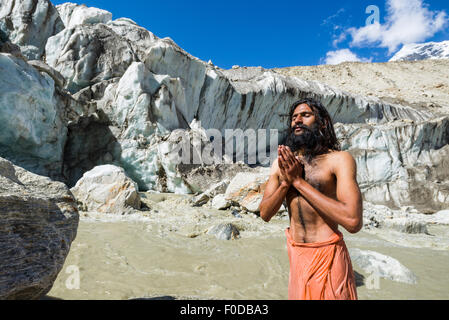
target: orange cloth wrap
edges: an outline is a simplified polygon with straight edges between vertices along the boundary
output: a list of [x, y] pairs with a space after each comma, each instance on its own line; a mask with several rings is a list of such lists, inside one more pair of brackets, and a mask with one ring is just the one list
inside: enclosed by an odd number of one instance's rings
[[287, 239], [287, 247], [290, 264], [290, 268], [288, 290], [288, 300], [357, 300], [357, 294], [355, 282], [355, 278], [349, 254], [347, 249], [341, 232], [336, 233], [326, 241], [313, 243], [298, 243], [293, 240], [287, 227], [286, 232]]

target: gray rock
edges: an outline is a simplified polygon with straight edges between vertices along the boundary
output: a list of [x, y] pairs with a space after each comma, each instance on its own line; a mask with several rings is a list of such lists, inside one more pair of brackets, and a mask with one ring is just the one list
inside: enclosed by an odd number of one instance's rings
[[211, 227], [207, 232], [207, 234], [212, 235], [214, 235], [217, 239], [222, 240], [233, 240], [239, 238], [240, 233], [237, 227], [231, 223], [221, 223], [221, 224]]
[[193, 191], [198, 192], [204, 192], [213, 185], [225, 179], [231, 181], [238, 172], [253, 172], [254, 170], [247, 165], [241, 162], [238, 163], [224, 164], [200, 165], [193, 165], [179, 164], [178, 169], [182, 176], [184, 181], [186, 181]]
[[38, 71], [47, 73], [54, 80], [56, 85], [61, 88], [63, 88], [65, 84], [65, 78], [58, 72], [54, 69], [49, 66], [45, 63], [39, 60], [30, 60], [27, 62], [38, 70]]
[[217, 195], [225, 192], [227, 187], [228, 186], [230, 181], [226, 179], [210, 187], [204, 192], [192, 198], [192, 205], [195, 206], [200, 206], [206, 203], [211, 199]]
[[84, 174], [83, 176], [71, 190], [77, 201], [80, 205], [80, 209], [84, 211], [96, 211], [106, 213], [124, 214], [133, 209], [140, 209], [141, 202], [137, 184], [128, 177], [122, 168], [112, 165], [98, 166]]
[[107, 11], [92, 7], [88, 7], [84, 5], [79, 5], [72, 3], [68, 2], [55, 6], [66, 28], [73, 28], [79, 25], [85, 24], [108, 23], [112, 18], [112, 13]]
[[264, 186], [270, 176], [264, 172], [260, 172], [248, 173], [242, 172], [244, 173], [239, 173], [234, 177], [226, 190], [225, 198], [233, 203], [237, 203], [241, 207], [245, 209], [250, 212], [258, 212], [260, 203], [262, 201]]
[[48, 178], [36, 175], [14, 165], [0, 157], [0, 295], [0, 299], [38, 299], [47, 293], [51, 288], [66, 259], [72, 242], [76, 236], [79, 218], [75, 200], [66, 186], [62, 183], [52, 181]]
[[212, 207], [216, 209], [221, 210], [227, 209], [230, 205], [231, 203], [224, 198], [226, 197], [222, 194], [217, 194], [212, 200], [212, 204], [211, 202]]
[[63, 155], [67, 134], [65, 103], [56, 92], [53, 79], [46, 73], [41, 73], [23, 60], [10, 54], [0, 53], [0, 106], [0, 155], [20, 166], [34, 173], [48, 176], [54, 179], [61, 180]]
[[133, 61], [137, 61], [137, 57], [128, 41], [116, 34], [104, 24], [100, 23], [98, 24], [89, 24], [77, 25], [72, 28], [67, 28], [52, 37], [48, 39], [45, 49], [46, 55], [46, 63], [55, 69], [63, 75], [67, 81], [66, 89], [73, 93], [98, 82], [122, 76]]
[[394, 258], [384, 255], [374, 251], [362, 250], [355, 248], [349, 249], [351, 260], [367, 273], [395, 281], [410, 284], [417, 284], [417, 278], [412, 271], [411, 271]]
[[395, 210], [383, 205], [375, 205], [365, 200], [364, 205], [363, 219], [365, 230], [369, 231], [370, 229], [375, 228], [389, 229], [405, 233], [414, 234], [428, 234], [427, 226], [432, 220], [431, 215], [420, 214], [419, 211], [412, 207], [403, 207], [399, 210]]
[[240, 210], [234, 209], [233, 210], [231, 206], [232, 212], [231, 210], [231, 214], [237, 218], [243, 218], [240, 214]]
[[2, 42], [0, 39], [0, 52], [5, 53], [9, 53], [16, 57], [21, 59], [25, 61], [27, 60], [22, 54], [19, 46], [15, 45], [9, 41]]
[[41, 58], [44, 52], [45, 46], [48, 38], [56, 34], [65, 27], [57, 11], [53, 5], [49, 0], [18, 0], [16, 1], [2, 1], [0, 8], [0, 32], [6, 36], [11, 42], [19, 46], [23, 55], [28, 59], [32, 60]]

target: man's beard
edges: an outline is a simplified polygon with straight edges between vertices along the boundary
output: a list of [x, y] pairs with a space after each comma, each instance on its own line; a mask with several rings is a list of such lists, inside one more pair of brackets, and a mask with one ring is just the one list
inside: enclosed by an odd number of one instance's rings
[[[316, 156], [323, 153], [326, 150], [324, 140], [325, 140], [322, 134], [319, 130], [317, 122], [310, 127], [303, 125], [299, 124], [292, 128], [291, 132], [287, 137], [284, 144], [290, 148], [292, 152], [294, 152], [300, 149], [303, 149], [305, 158], [308, 163]], [[294, 131], [297, 128], [302, 128], [303, 130], [300, 134], [296, 135]]]

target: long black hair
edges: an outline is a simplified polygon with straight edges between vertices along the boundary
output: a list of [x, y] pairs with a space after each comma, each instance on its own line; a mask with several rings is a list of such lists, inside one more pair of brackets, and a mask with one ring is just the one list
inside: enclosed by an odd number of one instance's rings
[[291, 106], [289, 114], [289, 126], [287, 140], [293, 132], [291, 126], [292, 118], [294, 111], [296, 107], [302, 104], [307, 104], [311, 108], [314, 113], [316, 121], [316, 127], [318, 131], [320, 138], [320, 142], [315, 146], [314, 150], [311, 150], [312, 155], [316, 155], [326, 153], [328, 149], [339, 151], [342, 149], [335, 133], [332, 120], [329, 113], [325, 107], [320, 103], [322, 102], [310, 98], [306, 98], [301, 100], [295, 101]]

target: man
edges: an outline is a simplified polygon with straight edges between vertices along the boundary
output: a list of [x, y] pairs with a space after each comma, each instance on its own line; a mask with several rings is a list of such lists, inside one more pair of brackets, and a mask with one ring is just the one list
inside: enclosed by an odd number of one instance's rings
[[278, 157], [273, 163], [260, 208], [260, 215], [266, 223], [276, 214], [285, 198], [290, 218], [290, 227], [286, 229], [287, 245], [290, 267], [288, 294], [288, 299], [353, 299], [357, 299], [355, 279], [350, 258], [342, 234], [338, 229], [339, 224], [350, 233], [357, 233], [362, 227], [362, 199], [360, 190], [356, 180], [356, 164], [349, 152], [341, 151], [329, 114], [319, 101], [307, 99], [293, 103], [290, 113], [290, 129], [285, 144], [278, 147]]

